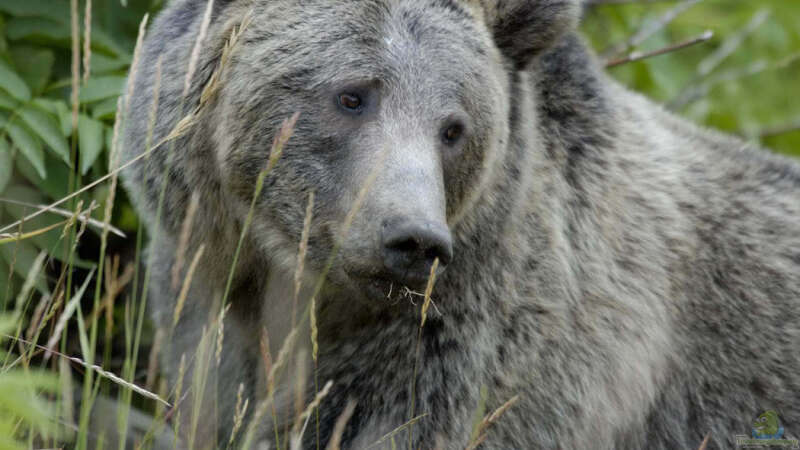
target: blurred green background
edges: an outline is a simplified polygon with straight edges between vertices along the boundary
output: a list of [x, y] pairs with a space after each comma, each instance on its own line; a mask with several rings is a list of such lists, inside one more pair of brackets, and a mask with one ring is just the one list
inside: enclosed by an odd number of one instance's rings
[[[641, 43], [637, 50], [650, 51], [693, 38], [708, 30], [715, 33], [710, 41], [675, 52], [610, 69], [610, 73], [627, 86], [643, 93], [695, 122], [736, 134], [782, 153], [800, 156], [800, 17], [800, 0], [706, 0], [691, 5], [669, 24]], [[589, 10], [582, 29], [600, 53], [626, 40], [633, 34], [675, 10], [682, 2], [648, 3], [640, 2], [631, 4], [614, 4], [596, 5]]]

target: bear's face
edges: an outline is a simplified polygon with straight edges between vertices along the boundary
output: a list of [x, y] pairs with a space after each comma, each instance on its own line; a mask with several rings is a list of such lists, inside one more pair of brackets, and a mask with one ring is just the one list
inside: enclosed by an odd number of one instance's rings
[[227, 191], [245, 205], [249, 205], [259, 172], [266, 166], [272, 141], [282, 121], [298, 112], [301, 116], [277, 166], [267, 176], [265, 187], [257, 203], [252, 235], [274, 264], [292, 270], [310, 193], [315, 197], [307, 266], [319, 272], [334, 249], [339, 251], [328, 278], [333, 285], [372, 297], [384, 297], [391, 291], [400, 292], [402, 285], [417, 291], [425, 284], [433, 261], [438, 258], [442, 269], [459, 253], [453, 246], [450, 228], [469, 209], [509, 139], [507, 121], [510, 109], [509, 88], [512, 68], [520, 63], [509, 49], [503, 49], [493, 24], [500, 22], [475, 1], [415, 0], [356, 0], [256, 1], [253, 17], [229, 66], [221, 92], [219, 110], [225, 135], [218, 134], [217, 157]]

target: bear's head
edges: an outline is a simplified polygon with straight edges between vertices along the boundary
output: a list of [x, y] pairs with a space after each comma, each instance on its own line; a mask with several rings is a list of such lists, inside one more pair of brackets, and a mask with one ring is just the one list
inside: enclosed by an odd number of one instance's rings
[[299, 119], [276, 167], [269, 173], [257, 203], [251, 236], [275, 265], [293, 270], [310, 193], [315, 194], [307, 267], [319, 273], [334, 250], [337, 254], [327, 278], [333, 286], [374, 298], [405, 285], [415, 291], [424, 286], [435, 258], [442, 270], [459, 255], [450, 232], [470, 210], [511, 139], [508, 125], [512, 107], [511, 80], [578, 20], [579, 0], [257, 0], [221, 13], [223, 22], [234, 23], [238, 14], [251, 7], [251, 18], [226, 69], [214, 113], [215, 152], [223, 186], [233, 201], [249, 207], [259, 172], [266, 166], [273, 138], [285, 119], [299, 112]]

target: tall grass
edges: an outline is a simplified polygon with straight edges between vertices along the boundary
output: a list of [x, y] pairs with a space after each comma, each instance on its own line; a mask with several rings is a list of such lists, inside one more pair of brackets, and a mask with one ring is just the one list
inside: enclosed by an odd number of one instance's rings
[[[55, 212], [68, 215], [68, 219], [47, 228], [8, 234], [2, 243], [12, 245], [54, 229], [62, 229], [60, 241], [65, 249], [64, 263], [52, 293], [44, 295], [36, 309], [35, 329], [28, 330], [29, 339], [22, 339], [21, 321], [10, 338], [23, 355], [12, 361], [8, 352], [2, 370], [12, 376], [17, 365], [27, 365], [38, 356], [42, 365], [60, 373], [61, 397], [51, 395], [57, 378], [31, 378], [29, 400], [49, 399], [50, 411], [36, 415], [21, 407], [15, 413], [16, 427], [30, 420], [29, 431], [9, 433], [28, 439], [28, 443], [56, 447], [67, 445], [80, 449], [115, 444], [126, 449], [131, 437], [139, 448], [147, 448], [169, 442], [191, 448], [206, 447], [209, 443], [196, 441], [201, 421], [208, 419], [203, 408], [210, 378], [220, 362], [226, 309], [240, 252], [251, 224], [265, 178], [278, 163], [299, 116], [288, 118], [275, 137], [268, 164], [258, 177], [220, 303], [221, 311], [207, 324], [194, 354], [182, 356], [176, 385], [170, 388], [162, 382], [158, 392], [136, 384], [139, 352], [141, 347], [151, 266], [141, 267], [144, 230], [139, 226], [134, 262], [119, 278], [119, 260], [106, 261], [108, 232], [115, 230], [111, 221], [119, 173], [156, 151], [174, 152], [173, 141], [191, 130], [204, 108], [219, 90], [223, 73], [239, 37], [251, 18], [248, 13], [231, 34], [213, 75], [202, 90], [200, 104], [192, 106], [165, 139], [152, 145], [150, 138], [156, 111], [152, 112], [146, 147], [138, 157], [120, 166], [118, 162], [119, 145], [133, 93], [134, 77], [128, 80], [127, 96], [119, 98], [107, 174], [85, 186], [77, 186], [78, 176], [71, 174], [69, 194], [48, 205], [39, 207], [19, 220], [4, 226], [4, 230], [22, 229], [38, 216]], [[226, 447], [251, 448], [260, 438], [261, 423], [267, 414], [272, 415], [276, 445], [280, 448], [299, 448], [310, 423], [319, 430], [318, 408], [332, 387], [332, 379], [320, 388], [314, 375], [316, 395], [306, 404], [303, 396], [305, 375], [295, 372], [295, 415], [290, 428], [281, 429], [274, 401], [277, 385], [290, 383], [287, 371], [291, 368], [296, 341], [303, 324], [310, 324], [313, 361], [318, 357], [316, 301], [324, 283], [324, 273], [316, 283], [311, 301], [303, 312], [297, 311], [311, 224], [314, 194], [310, 196], [299, 249], [293, 298], [292, 329], [273, 362], [268, 342], [263, 346], [268, 390], [260, 399], [242, 398], [242, 389], [238, 393], [232, 431]], [[119, 375], [96, 364], [101, 321], [105, 317], [107, 352], [110, 347], [114, 300], [133, 279], [133, 293], [125, 298], [121, 327], [124, 337], [124, 357]], [[202, 246], [195, 252], [182, 280], [178, 278], [186, 259], [187, 237], [199, 199], [195, 199], [186, 219], [177, 258], [180, 263], [172, 275], [174, 284], [181, 286], [173, 315], [173, 329], [181, 317], [190, 285], [204, 251]], [[100, 229], [100, 246], [96, 267], [83, 277], [80, 287], [71, 288], [79, 241], [89, 223]], [[80, 89], [88, 80], [91, 46], [81, 47], [78, 31], [72, 33], [72, 129], [77, 129]], [[37, 258], [17, 299], [15, 317], [21, 317], [34, 298], [33, 285], [52, 258], [44, 251]], [[106, 182], [111, 187], [103, 209], [103, 220], [91, 219], [83, 208], [79, 196]], [[209, 0], [189, 65], [183, 97], [188, 94], [213, 3]], [[346, 234], [380, 170], [379, 166], [368, 176], [340, 230]], [[149, 426], [137, 436], [131, 436], [131, 408], [135, 402], [150, 409]], [[338, 448], [346, 422], [355, 406], [341, 416], [329, 448]], [[135, 74], [147, 22], [147, 16], [142, 21], [130, 73]], [[75, 397], [76, 387], [69, 362], [84, 369], [78, 401]], [[70, 356], [66, 345], [72, 332], [76, 333], [80, 356]], [[79, 30], [77, 0], [71, 0], [72, 30]], [[97, 419], [98, 414], [116, 413], [116, 427]], [[81, 300], [92, 297], [92, 313], [84, 317]], [[157, 216], [160, 221], [166, 186], [162, 186]], [[331, 268], [339, 248], [334, 249], [327, 261], [325, 273]], [[46, 346], [38, 345], [39, 333], [49, 331]], [[98, 403], [99, 398], [115, 390], [117, 398]], [[91, 3], [86, 3], [84, 22], [90, 25]], [[13, 387], [13, 377], [0, 378], [0, 391], [4, 380]], [[87, 25], [84, 35], [85, 44], [90, 41], [90, 29]], [[72, 161], [78, 160], [73, 139]], [[189, 366], [193, 367], [190, 378], [183, 377]], [[190, 398], [191, 409], [180, 408]], [[82, 77], [79, 68], [82, 61], [85, 69]], [[173, 159], [169, 156], [165, 174]], [[154, 108], [159, 94], [155, 89]], [[255, 412], [246, 415], [255, 403]], [[103, 382], [113, 383], [114, 390]]]

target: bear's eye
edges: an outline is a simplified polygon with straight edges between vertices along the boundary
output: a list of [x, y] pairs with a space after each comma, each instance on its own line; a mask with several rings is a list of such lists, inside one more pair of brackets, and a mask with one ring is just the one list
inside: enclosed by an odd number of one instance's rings
[[346, 110], [350, 112], [358, 112], [362, 109], [363, 103], [361, 97], [356, 94], [350, 93], [343, 93], [338, 95], [338, 102], [341, 107]]
[[462, 135], [464, 130], [464, 125], [457, 123], [450, 125], [444, 129], [442, 136], [443, 142], [448, 145], [453, 145], [459, 140]]

